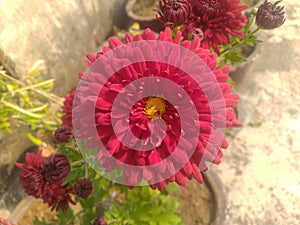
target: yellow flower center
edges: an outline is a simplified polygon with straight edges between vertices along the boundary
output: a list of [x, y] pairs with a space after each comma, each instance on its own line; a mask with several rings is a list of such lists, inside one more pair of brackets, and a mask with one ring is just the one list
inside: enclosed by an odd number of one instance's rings
[[149, 119], [152, 119], [161, 118], [161, 117], [164, 113], [166, 110], [166, 106], [165, 101], [163, 98], [157, 97], [149, 97], [147, 101], [146, 100], [146, 105], [144, 109], [144, 114], [148, 116]]

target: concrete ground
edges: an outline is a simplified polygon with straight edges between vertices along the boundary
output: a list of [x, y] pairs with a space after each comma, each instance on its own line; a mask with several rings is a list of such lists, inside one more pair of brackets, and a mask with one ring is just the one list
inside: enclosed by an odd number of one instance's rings
[[300, 225], [300, 71], [300, 0], [295, 0], [284, 1], [287, 20], [283, 26], [275, 30], [259, 32], [264, 43], [259, 46], [251, 62], [246, 69], [240, 72], [237, 78], [239, 80], [237, 90], [241, 98], [240, 114], [245, 125], [230, 143], [229, 149], [225, 151], [225, 156], [222, 163], [216, 167], [212, 165], [212, 169], [217, 171], [225, 185], [228, 195], [228, 212], [227, 225]]

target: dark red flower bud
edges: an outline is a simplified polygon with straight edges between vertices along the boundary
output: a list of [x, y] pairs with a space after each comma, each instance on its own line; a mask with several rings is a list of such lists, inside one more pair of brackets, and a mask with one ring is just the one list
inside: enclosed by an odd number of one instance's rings
[[85, 178], [82, 178], [76, 182], [73, 188], [74, 189], [74, 193], [78, 196], [83, 199], [87, 199], [89, 197], [93, 190], [93, 184], [89, 179]]
[[95, 219], [92, 225], [107, 225], [108, 224], [103, 217], [102, 217]]
[[259, 6], [256, 16], [256, 25], [263, 29], [274, 29], [279, 27], [285, 22], [284, 13], [284, 6], [276, 6], [283, 0], [278, 1], [273, 4], [265, 0], [265, 2]]
[[196, 38], [200, 38], [198, 39], [203, 40], [204, 36], [204, 34], [202, 30], [200, 28], [194, 27], [189, 33], [189, 39], [192, 40]]
[[61, 143], [68, 143], [70, 140], [71, 134], [72, 136], [72, 129], [70, 127], [66, 126], [61, 126], [63, 127], [58, 128], [55, 132], [54, 136], [56, 141], [60, 142]]
[[188, 0], [164, 0], [160, 1], [160, 10], [161, 10], [157, 16], [158, 19], [163, 22], [165, 26], [170, 25], [177, 26], [185, 23], [188, 19], [192, 10], [191, 11], [191, 6]]
[[45, 178], [49, 181], [53, 183], [56, 183], [62, 181], [69, 173], [71, 169], [70, 163], [69, 162], [66, 156], [62, 154], [52, 154], [44, 160], [42, 167], [43, 167], [43, 171]]

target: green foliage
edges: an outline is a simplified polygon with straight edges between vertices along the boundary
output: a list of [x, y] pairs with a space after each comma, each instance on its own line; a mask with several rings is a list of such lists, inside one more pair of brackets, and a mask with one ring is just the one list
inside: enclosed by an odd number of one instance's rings
[[144, 225], [179, 225], [183, 224], [179, 215], [176, 211], [178, 206], [178, 202], [176, 198], [168, 194], [168, 192], [161, 192], [152, 190], [149, 186], [139, 186], [131, 190], [127, 188], [124, 192], [125, 200], [123, 204], [114, 201], [112, 209], [105, 212], [105, 217], [107, 220], [112, 222], [108, 224], [117, 225], [137, 224]]
[[252, 31], [251, 32], [251, 28], [253, 25], [255, 17], [255, 13], [253, 12], [251, 16], [248, 18], [247, 23], [243, 29], [242, 30], [244, 36], [243, 38], [239, 38], [234, 36], [230, 36], [230, 43], [226, 45], [220, 46], [220, 54], [218, 58], [219, 67], [225, 64], [234, 65], [237, 63], [246, 61], [246, 57], [243, 53], [243, 51], [244, 47], [249, 46], [254, 47], [256, 44], [261, 42], [261, 41], [257, 39], [256, 32], [260, 29], [258, 28], [257, 28]]
[[[78, 224], [82, 225], [91, 224], [96, 217], [100, 215], [104, 217], [108, 224], [113, 225], [139, 224], [140, 225], [180, 225], [182, 224], [180, 216], [176, 211], [178, 206], [178, 200], [169, 194], [176, 190], [176, 185], [169, 185], [163, 193], [156, 191], [147, 186], [142, 186], [131, 189], [125, 186], [111, 182], [103, 177], [92, 168], [86, 164], [81, 154], [78, 150], [75, 143], [71, 143], [70, 145], [62, 145], [59, 147], [59, 151], [67, 156], [72, 166], [71, 172], [65, 180], [65, 182], [72, 186], [81, 178], [87, 176], [92, 180], [94, 187], [94, 191], [86, 201], [78, 197], [75, 197], [76, 201], [80, 206], [80, 210], [76, 213], [72, 213], [68, 211], [66, 213], [58, 212], [57, 215], [61, 224]], [[34, 225], [44, 225], [38, 223]]]
[[[41, 60], [36, 62], [26, 75], [20, 80], [16, 79], [9, 75], [0, 66], [0, 131], [12, 133], [12, 124], [19, 129], [23, 127], [29, 127], [32, 132], [39, 130], [43, 132], [48, 131], [54, 131], [60, 121], [56, 113], [60, 110], [60, 106], [62, 103], [62, 99], [50, 93], [54, 80], [53, 79], [43, 80], [42, 75], [44, 61]], [[30, 134], [27, 134], [28, 138], [38, 145], [42, 142]]]

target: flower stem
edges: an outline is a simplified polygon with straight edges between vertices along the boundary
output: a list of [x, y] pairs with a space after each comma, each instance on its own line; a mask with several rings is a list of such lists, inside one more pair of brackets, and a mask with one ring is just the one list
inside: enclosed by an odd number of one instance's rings
[[247, 34], [245, 34], [247, 35], [243, 37], [245, 38], [243, 38], [238, 42], [236, 42], [232, 45], [226, 49], [223, 50], [220, 54], [220, 56], [226, 53], [234, 48], [243, 44], [243, 40], [244, 40], [254, 35], [260, 28], [258, 26], [255, 30]]
[[28, 86], [23, 82], [3, 72], [0, 72], [0, 76], [4, 77], [4, 78], [9, 80], [21, 86], [22, 88], [12, 91], [12, 95], [17, 92], [23, 91], [28, 89], [38, 93], [44, 97], [59, 104], [59, 105], [63, 105], [63, 101], [62, 98], [59, 97], [52, 93], [48, 93], [42, 90], [37, 88], [38, 87], [54, 81], [54, 79], [52, 79], [36, 84]]
[[78, 160], [80, 161], [76, 161], [72, 163], [71, 162], [71, 167], [72, 167], [83, 164], [86, 162], [83, 160]]
[[88, 166], [86, 161], [84, 161], [85, 173], [85, 178], [88, 178]]

